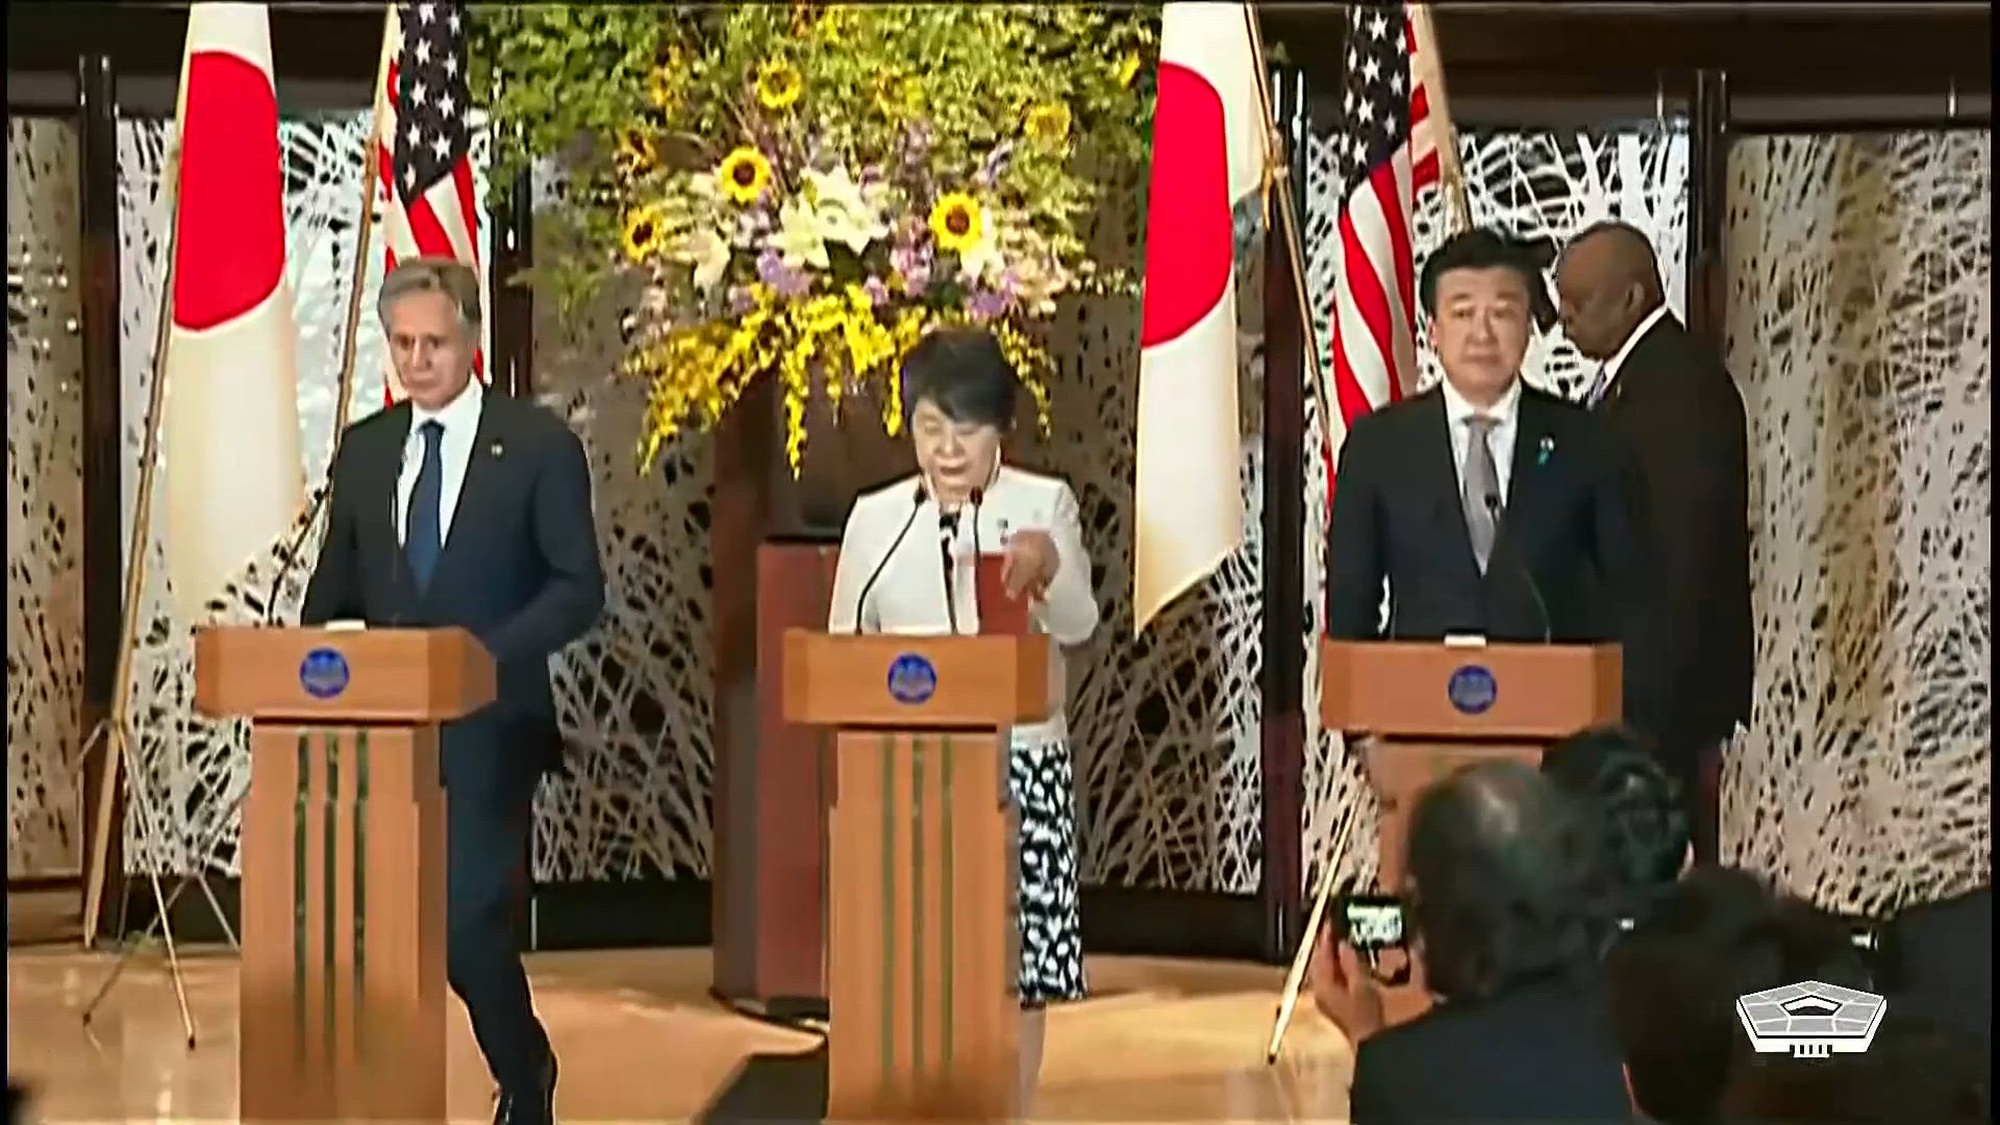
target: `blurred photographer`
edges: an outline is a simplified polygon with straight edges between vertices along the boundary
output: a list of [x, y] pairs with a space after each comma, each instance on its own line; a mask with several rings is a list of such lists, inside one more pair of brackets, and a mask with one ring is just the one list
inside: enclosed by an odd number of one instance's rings
[[1407, 884], [1401, 889], [1414, 957], [1438, 1005], [1409, 1023], [1385, 1028], [1380, 986], [1361, 954], [1330, 931], [1320, 934], [1313, 984], [1316, 1005], [1357, 1047], [1349, 1114], [1356, 1125], [1389, 1125], [1396, 1122], [1624, 1120], [1631, 1115], [1598, 958], [1616, 923], [1595, 827], [1580, 807], [1534, 770], [1516, 763], [1496, 762], [1463, 769], [1425, 792], [1413, 811], [1407, 842]]
[[1735, 869], [1704, 867], [1690, 872], [1654, 903], [1652, 911], [1614, 944], [1606, 960], [1614, 1022], [1634, 1107], [1660, 1125], [1715, 1125], [1726, 1084], [1748, 1047], [1735, 1007], [1739, 996], [1808, 980], [1871, 991], [1874, 985], [1845, 925], [1800, 900], [1776, 891], [1756, 876]]

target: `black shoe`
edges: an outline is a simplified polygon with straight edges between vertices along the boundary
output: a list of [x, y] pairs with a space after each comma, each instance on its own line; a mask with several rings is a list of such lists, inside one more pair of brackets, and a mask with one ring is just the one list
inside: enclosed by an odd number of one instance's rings
[[546, 1061], [538, 1087], [530, 1090], [501, 1092], [495, 1106], [494, 1125], [554, 1125], [553, 1105], [558, 1069], [555, 1055], [551, 1052]]

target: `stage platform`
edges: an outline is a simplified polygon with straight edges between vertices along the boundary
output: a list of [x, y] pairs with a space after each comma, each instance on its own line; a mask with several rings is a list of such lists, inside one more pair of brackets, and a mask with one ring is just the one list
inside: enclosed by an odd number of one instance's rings
[[[1352, 1056], [1342, 1036], [1307, 1006], [1294, 1022], [1278, 1066], [1264, 1066], [1262, 1053], [1283, 979], [1282, 969], [1214, 962], [1108, 957], [1089, 961], [1092, 999], [1052, 1009], [1035, 1118], [1050, 1121], [1343, 1121]], [[558, 1116], [572, 1121], [798, 1121], [818, 1118], [825, 1102], [818, 1036], [737, 1016], [708, 997], [709, 955], [705, 949], [540, 953], [528, 958], [539, 1005], [562, 1061]], [[141, 953], [87, 1029], [79, 1014], [112, 965], [111, 955], [82, 952], [45, 919], [25, 918], [9, 895], [8, 1054], [12, 1076], [33, 1086], [35, 1119], [47, 1123], [143, 1120], [227, 1121], [236, 1118], [236, 959], [227, 949], [186, 949], [183, 963], [199, 1041], [188, 1049], [163, 961]], [[490, 1120], [490, 1085], [467, 1028], [454, 1008], [450, 1044], [450, 1104], [454, 1120]]]

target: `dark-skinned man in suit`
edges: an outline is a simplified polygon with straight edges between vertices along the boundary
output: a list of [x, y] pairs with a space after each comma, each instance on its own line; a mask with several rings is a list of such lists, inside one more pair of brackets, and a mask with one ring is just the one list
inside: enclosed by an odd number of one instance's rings
[[483, 391], [472, 372], [482, 323], [478, 277], [452, 259], [422, 258], [399, 263], [383, 282], [377, 306], [405, 400], [348, 428], [331, 467], [328, 531], [301, 610], [305, 625], [352, 619], [373, 626], [464, 627], [488, 649], [496, 666], [496, 701], [445, 727], [440, 740], [447, 823], [448, 980], [468, 1011], [473, 1031], [499, 1089], [496, 1122], [551, 1122], [557, 1061], [531, 1000], [512, 925], [538, 781], [559, 764], [561, 745], [549, 676], [549, 657], [592, 627], [603, 608], [605, 586], [593, 523], [590, 473], [581, 442], [557, 416], [529, 402]]
[[1739, 724], [1748, 723], [1753, 687], [1754, 644], [1749, 575], [1747, 428], [1742, 396], [1724, 366], [1666, 307], [1657, 259], [1645, 236], [1627, 224], [1606, 221], [1582, 231], [1567, 247], [1558, 270], [1559, 310], [1569, 339], [1584, 356], [1601, 364], [1585, 404], [1619, 434], [1634, 456], [1660, 580], [1656, 663], [1663, 678], [1664, 723], [1654, 733], [1666, 766], [1681, 786], [1693, 826], [1696, 859], [1708, 863], [1718, 859], [1719, 828], [1714, 791], [1721, 753]]
[[[1606, 428], [1580, 408], [1522, 383], [1519, 373], [1532, 332], [1553, 327], [1555, 312], [1540, 271], [1551, 253], [1479, 228], [1454, 237], [1425, 260], [1418, 294], [1445, 377], [1436, 388], [1360, 417], [1340, 450], [1329, 539], [1328, 631], [1333, 638], [1433, 640], [1471, 634], [1494, 641], [1574, 643], [1616, 641], [1627, 646], [1625, 718], [1646, 729], [1655, 717], [1643, 634], [1652, 626], [1644, 594], [1652, 585], [1621, 449]], [[1385, 580], [1390, 598], [1386, 627], [1380, 617]]]

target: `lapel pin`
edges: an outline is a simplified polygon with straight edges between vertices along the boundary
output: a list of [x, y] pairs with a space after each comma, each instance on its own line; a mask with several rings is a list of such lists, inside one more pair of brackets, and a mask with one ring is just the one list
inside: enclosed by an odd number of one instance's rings
[[1538, 447], [1536, 465], [1543, 465], [1548, 462], [1555, 448], [1553, 437], [1544, 436], [1540, 440]]
[[493, 458], [497, 459], [503, 456], [504, 452], [504, 444], [495, 440], [490, 447], [490, 453]]

